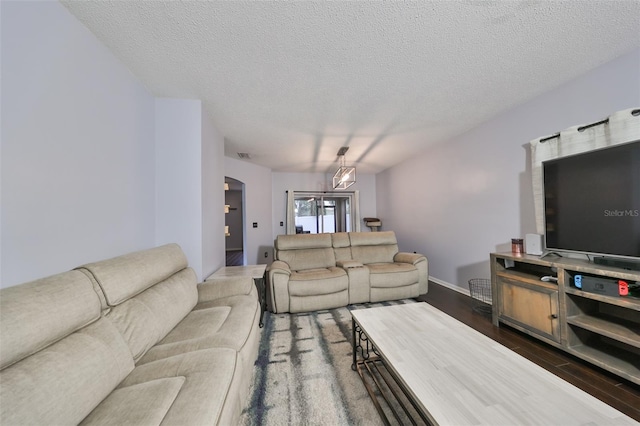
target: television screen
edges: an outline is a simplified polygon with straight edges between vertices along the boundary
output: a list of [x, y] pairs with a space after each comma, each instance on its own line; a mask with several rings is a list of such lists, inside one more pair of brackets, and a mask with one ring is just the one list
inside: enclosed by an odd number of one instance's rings
[[640, 257], [640, 140], [598, 150], [548, 161], [543, 163], [545, 216], [545, 244], [548, 251], [570, 251], [624, 257]]

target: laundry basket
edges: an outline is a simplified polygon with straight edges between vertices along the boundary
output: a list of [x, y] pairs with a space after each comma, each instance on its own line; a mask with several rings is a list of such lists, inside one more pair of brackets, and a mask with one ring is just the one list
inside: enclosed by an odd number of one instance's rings
[[492, 315], [492, 306], [491, 308], [492, 301], [491, 280], [482, 278], [473, 278], [468, 281], [469, 288], [471, 297], [473, 302], [472, 309], [476, 312], [487, 315]]

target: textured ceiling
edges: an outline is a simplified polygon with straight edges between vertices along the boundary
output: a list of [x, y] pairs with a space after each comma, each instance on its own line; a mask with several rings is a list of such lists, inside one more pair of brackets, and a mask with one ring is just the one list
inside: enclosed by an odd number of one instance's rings
[[348, 145], [347, 163], [357, 165], [359, 172], [375, 173], [407, 159], [430, 144], [444, 142], [509, 109], [640, 46], [640, 1], [569, 1], [278, 2], [220, 2], [62, 1], [65, 6], [95, 34], [155, 96], [201, 99], [218, 130], [225, 136], [225, 154], [237, 158], [237, 152], [250, 153], [252, 162], [280, 171], [330, 171], [336, 168], [338, 148]]

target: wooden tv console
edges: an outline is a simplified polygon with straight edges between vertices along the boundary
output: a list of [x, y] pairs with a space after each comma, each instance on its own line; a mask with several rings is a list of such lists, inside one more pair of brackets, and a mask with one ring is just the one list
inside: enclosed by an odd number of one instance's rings
[[[628, 296], [610, 296], [580, 290], [573, 285], [573, 277], [578, 274], [585, 276], [619, 279], [629, 282], [640, 282], [640, 272], [598, 265], [588, 261], [563, 257], [552, 257], [541, 259], [537, 256], [506, 253], [492, 253], [490, 256], [493, 300], [492, 315], [494, 325], [506, 324], [639, 385], [640, 383], [640, 298]], [[557, 282], [540, 280], [545, 276], [557, 276]]]

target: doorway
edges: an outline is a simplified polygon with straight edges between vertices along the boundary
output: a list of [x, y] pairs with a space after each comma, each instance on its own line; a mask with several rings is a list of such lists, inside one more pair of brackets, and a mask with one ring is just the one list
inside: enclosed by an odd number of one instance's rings
[[229, 231], [226, 233], [225, 242], [226, 266], [241, 266], [246, 264], [246, 259], [244, 247], [244, 183], [235, 179], [229, 177], [225, 177], [225, 225]]

